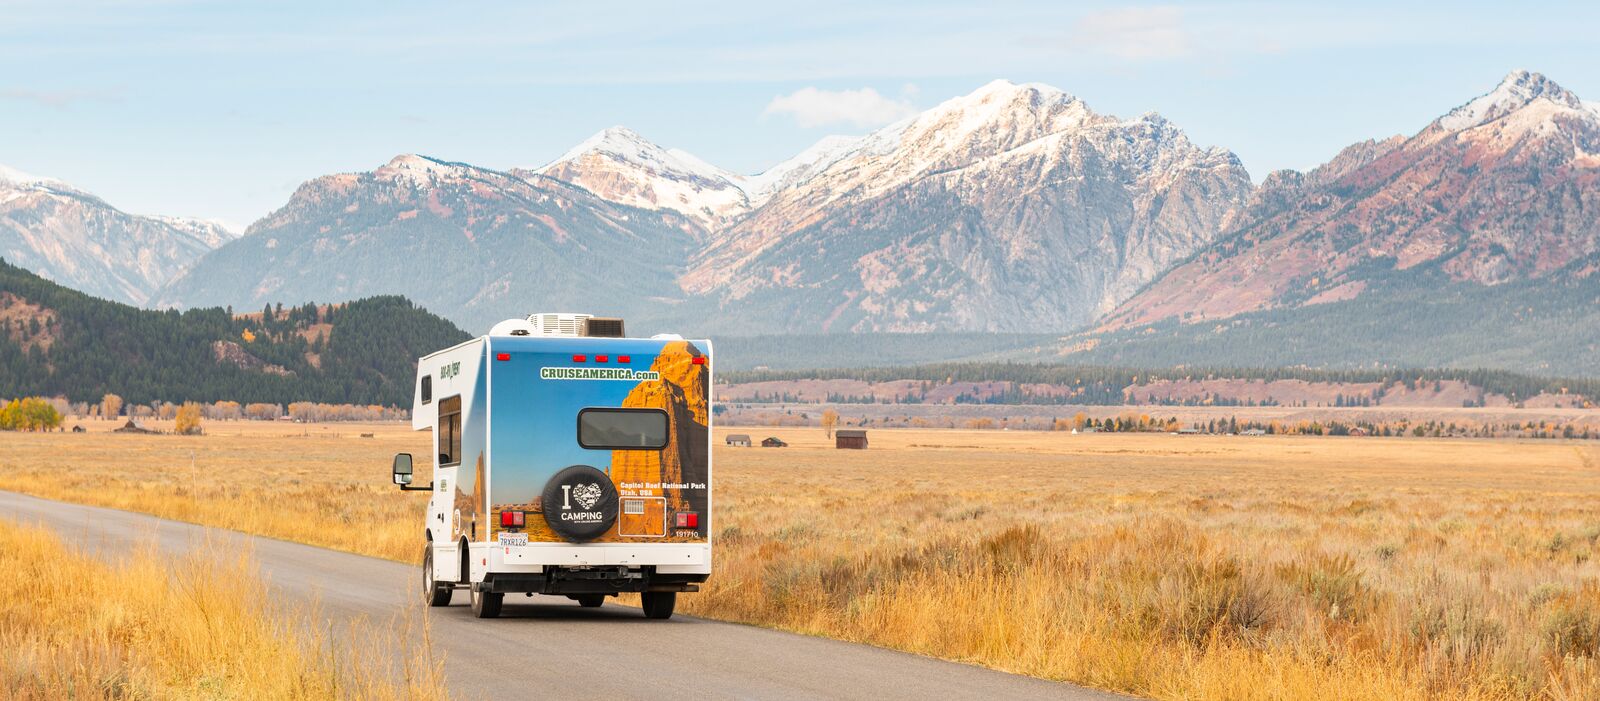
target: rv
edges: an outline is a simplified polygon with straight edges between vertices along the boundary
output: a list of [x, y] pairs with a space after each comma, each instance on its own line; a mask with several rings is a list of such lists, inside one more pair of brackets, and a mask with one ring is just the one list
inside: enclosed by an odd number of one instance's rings
[[430, 492], [426, 521], [417, 536], [423, 547], [422, 588], [430, 606], [447, 606], [456, 590], [466, 589], [474, 616], [498, 617], [506, 594], [565, 596], [586, 607], [600, 606], [606, 598], [624, 592], [640, 592], [645, 617], [669, 619], [679, 592], [694, 592], [710, 573], [712, 561], [711, 370], [709, 341], [660, 334], [647, 339], [624, 337], [622, 320], [575, 314], [537, 314], [496, 324], [488, 334], [423, 357], [418, 362], [412, 417], [413, 429], [433, 432], [432, 483], [413, 485], [414, 457], [403, 453], [394, 457], [393, 480], [401, 489]]

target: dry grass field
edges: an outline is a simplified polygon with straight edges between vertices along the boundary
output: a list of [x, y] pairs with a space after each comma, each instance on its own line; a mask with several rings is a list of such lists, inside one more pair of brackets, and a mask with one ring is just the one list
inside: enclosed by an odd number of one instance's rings
[[[733, 432], [784, 437], [790, 449], [726, 448], [715, 449], [717, 572], [704, 592], [679, 598], [682, 611], [847, 639], [1164, 699], [1600, 699], [1600, 446], [1571, 442], [1292, 437], [1245, 437], [978, 431], [873, 431], [870, 451], [833, 451], [818, 429], [737, 429]], [[405, 560], [415, 559], [423, 495], [397, 492], [388, 483], [389, 457], [399, 449], [427, 455], [426, 435], [395, 426], [239, 423], [209, 423], [207, 437], [111, 435], [99, 424], [88, 434], [8, 434], [0, 458], [0, 488], [124, 508]]]
[[384, 664], [333, 651], [345, 647], [358, 653], [367, 647], [338, 645], [306, 616], [272, 609], [265, 589], [246, 558], [203, 554], [174, 564], [146, 552], [112, 565], [74, 552], [49, 532], [0, 521], [0, 586], [11, 595], [0, 598], [0, 698], [24, 700], [87, 699], [447, 699], [437, 667], [401, 682], [389, 676]]

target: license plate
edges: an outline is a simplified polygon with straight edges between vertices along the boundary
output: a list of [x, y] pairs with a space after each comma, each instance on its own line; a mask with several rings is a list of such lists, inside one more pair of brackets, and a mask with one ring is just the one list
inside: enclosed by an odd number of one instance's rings
[[528, 543], [528, 537], [526, 533], [512, 533], [502, 532], [497, 535], [501, 546], [526, 546]]

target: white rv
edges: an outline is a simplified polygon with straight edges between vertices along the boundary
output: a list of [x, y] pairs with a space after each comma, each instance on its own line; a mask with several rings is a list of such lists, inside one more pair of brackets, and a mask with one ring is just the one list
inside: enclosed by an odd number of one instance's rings
[[496, 324], [489, 334], [419, 359], [414, 397], [413, 429], [433, 431], [433, 483], [413, 487], [413, 456], [401, 453], [394, 460], [393, 479], [403, 489], [429, 491], [432, 497], [419, 539], [424, 541], [423, 592], [431, 606], [448, 606], [455, 589], [468, 589], [473, 614], [483, 618], [497, 617], [506, 593], [568, 596], [584, 606], [600, 606], [608, 595], [640, 592], [646, 617], [670, 618], [678, 592], [695, 592], [711, 571], [711, 370], [709, 341], [659, 335], [648, 339], [624, 338], [622, 321], [575, 314], [538, 314]]

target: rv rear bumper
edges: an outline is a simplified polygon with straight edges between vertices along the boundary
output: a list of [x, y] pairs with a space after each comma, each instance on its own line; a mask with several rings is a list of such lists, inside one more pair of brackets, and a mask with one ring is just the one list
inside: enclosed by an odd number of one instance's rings
[[623, 566], [636, 569], [649, 566], [662, 573], [693, 574], [708, 574], [711, 570], [711, 545], [707, 543], [592, 543], [586, 544], [540, 543], [523, 546], [505, 546], [494, 543], [474, 544], [474, 555], [488, 572], [538, 573], [551, 566], [605, 568]]
[[677, 574], [656, 572], [654, 567], [632, 568], [622, 567], [572, 568], [548, 566], [541, 572], [489, 572], [483, 581], [472, 585], [473, 590], [500, 593], [518, 593], [563, 595], [572, 594], [603, 594], [653, 592], [694, 592], [699, 590], [698, 584], [709, 578], [707, 574]]

